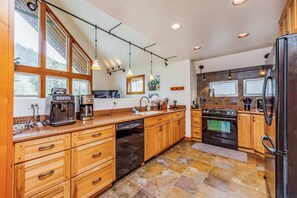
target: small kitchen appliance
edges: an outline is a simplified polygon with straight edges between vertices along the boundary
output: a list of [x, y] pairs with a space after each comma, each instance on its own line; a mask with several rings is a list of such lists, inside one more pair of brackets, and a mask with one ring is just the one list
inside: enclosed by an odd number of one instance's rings
[[45, 108], [47, 124], [51, 125], [52, 126], [60, 126], [72, 124], [76, 123], [75, 114], [75, 102], [74, 97], [75, 96], [66, 94], [67, 90], [62, 88], [53, 88], [50, 95], [46, 98], [46, 108]]
[[262, 98], [257, 98], [256, 101], [256, 105], [257, 111], [261, 111], [262, 112], [263, 111]]
[[246, 111], [250, 111], [251, 107], [250, 109], [251, 103], [253, 100], [253, 98], [249, 97], [245, 97], [247, 98], [243, 98], [244, 106], [244, 110]]
[[79, 119], [84, 121], [89, 120], [95, 119], [94, 118], [93, 108], [94, 100], [92, 95], [81, 95], [79, 98], [80, 110]]

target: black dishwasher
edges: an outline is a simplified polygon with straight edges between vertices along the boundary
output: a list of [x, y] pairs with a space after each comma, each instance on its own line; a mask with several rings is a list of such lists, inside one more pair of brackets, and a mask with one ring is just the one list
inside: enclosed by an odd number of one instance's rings
[[117, 124], [116, 127], [116, 179], [120, 178], [141, 165], [144, 161], [144, 120], [143, 119]]

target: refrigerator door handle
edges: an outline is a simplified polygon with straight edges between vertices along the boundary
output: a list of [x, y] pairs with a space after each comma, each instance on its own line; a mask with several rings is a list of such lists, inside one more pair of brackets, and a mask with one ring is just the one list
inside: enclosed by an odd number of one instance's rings
[[[273, 144], [271, 138], [270, 140], [269, 136], [265, 135], [262, 137], [262, 142], [263, 146], [267, 149], [265, 150], [268, 150], [270, 154], [275, 155], [277, 154], [276, 150]], [[269, 141], [272, 146], [272, 148], [268, 147], [266, 143], [265, 142], [265, 141]]]
[[266, 92], [267, 84], [269, 79], [272, 79], [271, 70], [272, 69], [269, 69], [265, 77], [263, 85], [262, 96], [262, 102], [264, 117], [266, 122], [268, 126], [270, 126], [272, 122], [272, 118], [268, 116], [267, 112], [266, 103]]

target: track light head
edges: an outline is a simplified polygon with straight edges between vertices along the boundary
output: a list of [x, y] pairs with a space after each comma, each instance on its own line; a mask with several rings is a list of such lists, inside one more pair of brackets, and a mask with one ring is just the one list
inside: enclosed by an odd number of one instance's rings
[[27, 3], [27, 7], [32, 11], [37, 11], [35, 10], [39, 7], [38, 6], [37, 0], [34, 2], [36, 3], [28, 2]]
[[166, 60], [165, 62], [165, 66], [168, 66], [168, 64]]
[[125, 72], [125, 69], [123, 69], [123, 72]]

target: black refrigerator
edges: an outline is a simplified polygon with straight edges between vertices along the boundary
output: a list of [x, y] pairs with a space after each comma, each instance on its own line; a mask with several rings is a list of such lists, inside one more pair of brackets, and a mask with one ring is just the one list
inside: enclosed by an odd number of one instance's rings
[[262, 138], [262, 142], [265, 148], [265, 178], [271, 197], [284, 198], [288, 197], [293, 198], [297, 197], [297, 34], [295, 35], [288, 35], [278, 38], [266, 62], [267, 67], [271, 68], [268, 71], [264, 81], [262, 98], [263, 102], [263, 108], [265, 120], [265, 134]]

